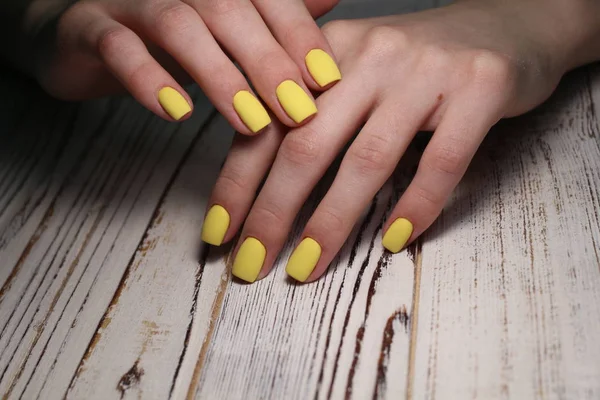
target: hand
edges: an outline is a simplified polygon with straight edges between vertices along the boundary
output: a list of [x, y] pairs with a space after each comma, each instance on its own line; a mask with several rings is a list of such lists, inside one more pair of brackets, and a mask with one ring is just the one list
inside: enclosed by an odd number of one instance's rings
[[529, 16], [519, 3], [481, 1], [458, 3], [447, 7], [414, 14], [356, 21], [338, 21], [326, 25], [323, 30], [340, 63], [345, 79], [317, 99], [320, 114], [307, 124], [283, 136], [281, 126], [258, 138], [237, 138], [214, 189], [203, 229], [203, 240], [216, 245], [233, 238], [252, 204], [254, 194], [269, 166], [268, 159], [275, 158], [267, 179], [250, 211], [235, 250], [234, 275], [249, 282], [266, 276], [286, 240], [295, 217], [311, 191], [337, 155], [360, 127], [365, 124], [346, 153], [332, 185], [305, 227], [301, 241], [288, 261], [287, 272], [298, 281], [312, 281], [321, 276], [343, 244], [362, 212], [393, 171], [418, 130], [436, 130], [423, 154], [415, 177], [393, 210], [383, 229], [383, 245], [392, 252], [397, 252], [424, 232], [439, 215], [447, 199], [459, 181], [488, 130], [501, 118], [522, 114], [544, 101], [552, 92], [575, 56], [566, 37], [542, 34], [549, 19], [538, 19], [535, 8]]
[[40, 82], [54, 96], [69, 99], [78, 99], [112, 93], [122, 86], [147, 108], [163, 118], [177, 120], [184, 118], [191, 110], [191, 100], [179, 84], [188, 75], [198, 83], [216, 107], [238, 131], [244, 134], [255, 134], [271, 122], [269, 115], [242, 74], [226, 54], [225, 50], [240, 64], [260, 96], [280, 121], [289, 126], [298, 126], [317, 112], [309, 89], [322, 91], [340, 78], [330, 47], [313, 19], [335, 5], [338, 0], [312, 0], [305, 3], [299, 0], [85, 0], [67, 9], [58, 19], [56, 34], [57, 51], [38, 70]]

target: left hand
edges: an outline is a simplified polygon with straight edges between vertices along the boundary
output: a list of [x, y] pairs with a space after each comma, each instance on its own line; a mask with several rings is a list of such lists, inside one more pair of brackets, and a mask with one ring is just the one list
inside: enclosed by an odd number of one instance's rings
[[322, 275], [345, 241], [362, 212], [392, 173], [416, 132], [420, 130], [436, 130], [423, 155], [416, 175], [383, 227], [383, 246], [396, 253], [424, 232], [438, 216], [489, 129], [502, 118], [522, 114], [544, 101], [553, 91], [567, 67], [570, 54], [556, 36], [532, 33], [543, 32], [546, 21], [513, 18], [519, 12], [503, 4], [491, 1], [458, 3], [447, 7], [414, 14], [353, 21], [337, 21], [326, 25], [323, 30], [340, 62], [345, 79], [317, 99], [319, 113], [313, 121], [285, 135], [280, 125], [252, 139], [237, 137], [211, 197], [202, 239], [216, 245], [233, 238], [252, 204], [256, 190], [275, 158], [267, 179], [248, 215], [236, 252], [232, 274], [249, 282], [266, 276], [285, 242], [296, 215], [312, 190], [337, 155], [360, 127], [364, 126], [345, 155], [334, 182], [305, 227], [301, 242], [289, 260], [287, 272], [298, 281], [313, 281]]

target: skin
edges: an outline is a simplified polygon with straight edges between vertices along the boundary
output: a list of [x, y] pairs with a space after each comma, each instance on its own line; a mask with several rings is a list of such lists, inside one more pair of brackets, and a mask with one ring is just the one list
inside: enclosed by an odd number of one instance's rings
[[[35, 0], [29, 4], [16, 1], [3, 6], [7, 33], [1, 36], [3, 55], [19, 68], [33, 75], [48, 92], [56, 97], [69, 100], [81, 100], [127, 90], [143, 105], [162, 118], [172, 120], [158, 103], [157, 92], [166, 85], [177, 90], [192, 105], [191, 100], [179, 83], [196, 81], [215, 106], [239, 133], [252, 135], [233, 108], [232, 99], [239, 90], [254, 92], [249, 82], [277, 118], [288, 127], [299, 126], [285, 112], [277, 100], [275, 88], [284, 80], [293, 79], [308, 93], [325, 90], [314, 81], [305, 64], [305, 56], [312, 49], [321, 49], [333, 55], [330, 47], [314, 20], [334, 6], [339, 0], [201, 0], [83, 0], [75, 3], [62, 0]], [[235, 66], [233, 60], [237, 61], [249, 79]], [[12, 21], [19, 21], [19, 26], [9, 26]]]
[[[423, 233], [437, 218], [490, 128], [502, 118], [523, 114], [546, 100], [568, 70], [600, 58], [600, 3], [586, 0], [483, 0], [459, 2], [443, 8], [412, 14], [372, 19], [332, 22], [322, 28], [337, 57], [344, 79], [317, 99], [319, 114], [307, 124], [289, 132], [281, 125], [276, 125], [259, 137], [250, 139], [237, 136], [215, 187], [209, 205], [220, 204], [229, 211], [232, 219], [224, 241], [231, 240], [241, 227], [241, 235], [234, 254], [246, 237], [255, 237], [266, 246], [267, 254], [259, 279], [267, 275], [290, 232], [294, 219], [313, 188], [342, 149], [360, 131], [346, 153], [333, 183], [307, 224], [300, 238], [311, 237], [322, 246], [322, 255], [308, 282], [320, 278], [338, 252], [365, 208], [392, 173], [416, 132], [423, 129], [435, 132], [422, 156], [415, 177], [391, 213], [383, 229], [384, 233], [396, 218], [404, 217], [415, 225], [409, 244]], [[266, 181], [255, 199], [255, 194], [266, 175]]]

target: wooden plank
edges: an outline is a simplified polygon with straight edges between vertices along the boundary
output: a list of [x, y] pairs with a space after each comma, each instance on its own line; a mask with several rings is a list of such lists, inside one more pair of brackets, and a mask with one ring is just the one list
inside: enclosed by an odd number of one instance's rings
[[600, 257], [600, 133], [597, 108], [592, 99], [600, 94], [600, 81], [596, 76], [592, 87], [584, 69], [567, 77], [551, 101], [530, 115], [502, 123], [489, 136], [442, 216], [424, 238], [414, 373], [414, 398], [525, 398], [529, 399], [600, 398]]
[[[316, 283], [305, 285], [294, 284], [286, 276], [284, 266], [303, 224], [311, 213], [318, 199], [317, 195], [306, 206], [299, 219], [299, 225], [285, 247], [277, 267], [266, 279], [252, 285], [233, 283], [228, 289], [202, 369], [199, 384], [195, 393], [196, 398], [336, 398], [347, 396], [366, 398], [376, 395], [397, 398], [404, 394], [408, 359], [415, 250], [392, 257], [380, 245], [382, 220], [408, 181], [398, 173], [378, 195], [326, 275]], [[317, 192], [323, 194], [327, 185], [325, 181]]]
[[[33, 152], [30, 157], [30, 176], [18, 178], [23, 182], [15, 196], [20, 199], [30, 197], [36, 199], [27, 215], [28, 219], [18, 226], [12, 222], [4, 225], [6, 244], [0, 251], [3, 268], [11, 271], [5, 279], [0, 300], [1, 329], [0, 344], [0, 392], [7, 396], [35, 397], [49, 381], [53, 386], [52, 398], [65, 392], [89, 342], [145, 230], [159, 200], [203, 122], [211, 111], [205, 99], [196, 91], [197, 106], [194, 118], [183, 124], [170, 124], [153, 117], [130, 99], [92, 102], [85, 105], [77, 112], [59, 112], [57, 126], [71, 126], [70, 130], [60, 132], [69, 135], [62, 153]], [[52, 125], [40, 107], [39, 113], [30, 116], [31, 120], [39, 119], [47, 126], [31, 125], [52, 134]], [[27, 123], [13, 134], [30, 139], [21, 142], [28, 143], [40, 135], [39, 131], [26, 129]], [[20, 211], [12, 207], [8, 216], [1, 215], [2, 221], [18, 221]], [[15, 141], [14, 150], [18, 155], [20, 141]], [[49, 189], [40, 191], [39, 182], [43, 182]]]
[[207, 199], [229, 147], [232, 132], [223, 118], [217, 118], [206, 130], [198, 141], [157, 212], [125, 275], [116, 295], [89, 348], [69, 391], [69, 397], [91, 399], [120, 398], [180, 398], [187, 393], [202, 345], [207, 339], [215, 301], [224, 290], [229, 280], [223, 250], [215, 250], [207, 254], [208, 246], [201, 246], [199, 235]]

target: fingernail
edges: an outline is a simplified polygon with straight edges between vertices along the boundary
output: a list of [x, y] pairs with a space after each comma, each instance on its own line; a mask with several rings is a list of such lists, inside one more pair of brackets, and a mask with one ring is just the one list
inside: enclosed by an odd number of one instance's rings
[[173, 119], [178, 120], [180, 119], [191, 111], [191, 108], [186, 99], [176, 90], [170, 87], [163, 87], [158, 93], [158, 98], [159, 102], [163, 108]]
[[233, 264], [233, 268], [232, 272], [234, 276], [250, 283], [254, 282], [257, 278], [262, 268], [266, 255], [266, 249], [260, 241], [252, 237], [247, 237], [239, 249]]
[[303, 239], [291, 255], [286, 267], [286, 271], [288, 275], [301, 282], [306, 281], [316, 266], [321, 256], [321, 246], [313, 239], [308, 237]]
[[230, 216], [226, 209], [219, 205], [213, 205], [206, 215], [202, 229], [201, 239], [205, 242], [212, 245], [219, 246], [222, 244], [224, 238], [230, 223]]
[[280, 103], [286, 112], [296, 123], [300, 123], [317, 112], [316, 106], [312, 99], [308, 95], [297, 83], [291, 80], [286, 80], [279, 85], [276, 90], [276, 93]]
[[402, 218], [398, 218], [393, 222], [385, 233], [383, 237], [382, 242], [383, 246], [388, 250], [393, 253], [398, 253], [405, 245], [409, 239], [412, 234], [413, 230], [413, 226], [411, 222], [406, 219]]
[[341, 79], [341, 73], [337, 65], [331, 56], [321, 49], [314, 49], [309, 51], [305, 58], [305, 61], [309, 72], [316, 82], [322, 87], [324, 87], [332, 83]]
[[271, 123], [271, 120], [266, 110], [258, 99], [250, 92], [243, 90], [236, 93], [233, 99], [233, 104], [234, 108], [244, 123], [252, 132], [257, 133]]

